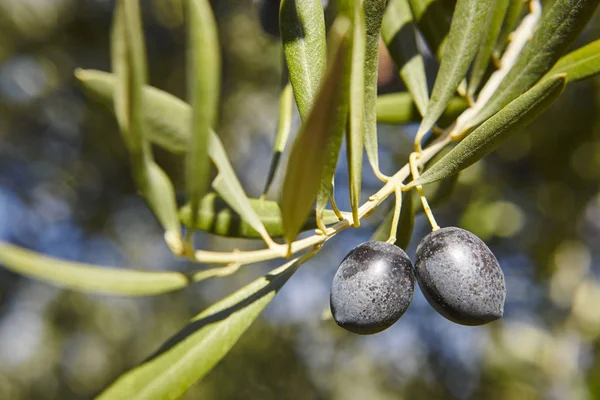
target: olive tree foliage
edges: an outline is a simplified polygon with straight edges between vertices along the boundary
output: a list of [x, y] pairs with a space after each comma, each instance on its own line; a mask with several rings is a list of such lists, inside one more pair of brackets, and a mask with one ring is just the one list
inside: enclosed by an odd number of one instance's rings
[[[442, 180], [451, 181], [460, 171], [482, 158], [547, 110], [569, 82], [588, 78], [600, 72], [600, 39], [568, 54], [569, 47], [583, 31], [598, 5], [599, 0], [555, 0], [543, 11], [539, 0], [529, 0], [523, 13], [511, 0], [457, 0], [452, 11], [446, 2], [435, 0], [331, 0], [324, 11], [320, 0], [289, 0], [264, 2], [279, 9], [279, 33], [286, 64], [281, 94], [280, 116], [265, 193], [269, 190], [277, 169], [282, 169], [284, 183], [276, 201], [248, 198], [218, 136], [219, 85], [221, 69], [217, 25], [208, 0], [185, 0], [187, 47], [187, 103], [147, 84], [148, 69], [139, 1], [119, 0], [115, 4], [111, 41], [112, 72], [78, 70], [74, 72], [88, 96], [113, 111], [129, 154], [132, 174], [140, 194], [164, 229], [164, 240], [173, 254], [210, 267], [192, 273], [139, 271], [69, 262], [40, 255], [8, 243], [0, 243], [0, 264], [18, 273], [75, 290], [125, 296], [148, 296], [171, 292], [210, 278], [223, 278], [248, 265], [274, 259], [285, 259], [281, 266], [201, 312], [142, 363], [121, 376], [98, 396], [106, 399], [177, 398], [200, 380], [223, 358], [296, 270], [318, 252], [327, 248], [326, 242], [346, 229], [356, 227], [390, 196], [397, 202], [374, 236], [405, 248], [410, 240], [416, 212], [425, 211], [434, 229], [437, 225], [423, 192], [423, 185]], [[405, 166], [396, 171], [380, 171], [378, 156], [377, 122], [419, 125], [412, 152]], [[188, 203], [178, 207], [170, 178], [153, 159], [153, 143], [185, 159]], [[264, 250], [222, 252], [196, 248], [192, 239], [196, 229], [223, 236], [264, 241]], [[377, 68], [380, 37], [385, 43], [408, 92], [377, 96]], [[338, 210], [333, 194], [333, 180], [342, 143], [346, 148], [351, 210]], [[382, 186], [360, 205], [363, 162], [367, 160]], [[428, 84], [423, 59], [433, 55], [440, 63], [431, 89]], [[303, 121], [292, 144], [289, 140], [294, 103]], [[289, 152], [286, 166], [279, 163], [283, 152]], [[299, 232], [312, 230], [313, 234], [297, 240]], [[421, 197], [422, 207], [411, 199], [414, 192]], [[430, 51], [416, 43], [421, 35]]]

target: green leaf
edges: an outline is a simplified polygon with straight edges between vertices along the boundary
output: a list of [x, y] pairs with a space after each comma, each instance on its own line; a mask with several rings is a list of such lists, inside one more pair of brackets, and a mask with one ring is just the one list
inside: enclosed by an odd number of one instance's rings
[[95, 265], [67, 261], [49, 257], [0, 241], [0, 263], [6, 268], [16, 273], [78, 291], [128, 296], [143, 296], [160, 294], [176, 290], [186, 286], [192, 281], [189, 277], [181, 273], [175, 272], [156, 272], [133, 270], [129, 270], [121, 268], [94, 266]]
[[[415, 203], [416, 205], [415, 196], [418, 201], [418, 197], [414, 191], [402, 193], [402, 206], [399, 218], [398, 225], [396, 232], [396, 240], [395, 245], [405, 250], [409, 246], [414, 228], [415, 212]], [[389, 238], [394, 216], [394, 210], [392, 209], [380, 225], [372, 236], [370, 240], [385, 241]]]
[[450, 28], [450, 21], [452, 14], [452, 9], [447, 6], [448, 3], [442, 0], [408, 0], [415, 20], [419, 29], [432, 51], [440, 62], [443, 58], [444, 48]]
[[180, 234], [180, 229], [173, 187], [169, 179], [153, 160], [151, 149], [148, 142], [144, 137], [145, 123], [142, 99], [142, 92], [146, 79], [146, 63], [139, 5], [138, 1], [127, 1], [121, 0], [116, 3], [111, 41], [111, 57], [116, 79], [115, 89], [113, 93], [115, 112], [122, 133], [130, 153], [134, 179], [138, 188], [149, 206], [165, 230], [165, 238], [170, 248], [176, 253], [182, 252], [182, 244]]
[[509, 4], [506, 13], [493, 53], [496, 58], [499, 60], [508, 42], [510, 35], [515, 29], [522, 13], [525, 3], [521, 0], [509, 0]]
[[600, 40], [596, 40], [562, 57], [546, 76], [550, 76], [562, 73], [567, 74], [567, 83], [580, 80], [585, 79], [600, 73]]
[[100, 395], [97, 399], [172, 399], [179, 398], [194, 384], [205, 376], [230, 350], [299, 266], [302, 260], [296, 259], [262, 277], [208, 308], [193, 318], [187, 326], [173, 336], [154, 353], [138, 366], [123, 375]]
[[363, 2], [366, 32], [364, 82], [365, 83], [364, 94], [365, 109], [364, 116], [365, 123], [364, 134], [364, 144], [369, 161], [374, 171], [379, 172], [376, 104], [378, 76], [379, 44], [379, 40], [383, 16], [386, 6], [386, 0], [373, 0]]
[[193, 212], [191, 216], [193, 227], [197, 218], [196, 211], [201, 198], [206, 193], [210, 180], [210, 160], [208, 154], [208, 146], [211, 129], [215, 124], [217, 116], [220, 86], [220, 52], [216, 25], [210, 4], [207, 0], [187, 0], [185, 4], [188, 17], [187, 26], [188, 38], [187, 57], [188, 95], [192, 109], [191, 134], [189, 150], [186, 156], [186, 185]]
[[455, 174], [474, 163], [495, 149], [512, 134], [523, 128], [540, 116], [560, 95], [566, 83], [566, 75], [558, 75], [541, 82], [512, 102], [472, 132], [438, 162], [422, 174], [419, 178], [407, 186], [412, 187], [422, 185], [440, 180]]
[[[227, 237], [256, 238], [261, 236], [216, 193], [209, 193], [204, 196], [199, 205], [196, 229]], [[249, 198], [250, 203], [271, 237], [283, 237], [283, 228], [280, 208], [276, 202], [267, 200]], [[190, 226], [191, 220], [191, 206], [187, 204], [180, 209], [179, 215], [181, 221], [185, 226]], [[325, 209], [323, 216], [325, 225], [336, 224], [339, 220], [333, 211]], [[313, 211], [303, 226], [303, 231], [317, 228], [315, 211]]]
[[[379, 123], [396, 124], [401, 125], [420, 121], [421, 116], [413, 101], [411, 94], [404, 92], [380, 95], [377, 99], [377, 119]], [[466, 100], [456, 97], [451, 99], [446, 110], [440, 119], [442, 125], [453, 122], [468, 106]]]
[[472, 121], [471, 126], [476, 126], [487, 119], [534, 85], [555, 63], [581, 33], [591, 18], [600, 1], [596, 0], [556, 0], [543, 18], [540, 25], [529, 42], [525, 46], [517, 62], [501, 83], [490, 100]]
[[[167, 93], [151, 87], [147, 86], [144, 89], [144, 109], [145, 132], [152, 141], [166, 143], [168, 148], [186, 148], [189, 137], [189, 130], [191, 114], [191, 109], [188, 104]], [[268, 241], [268, 234], [253, 210], [232, 166], [219, 138], [215, 133], [210, 131], [208, 153], [219, 172], [217, 182], [223, 198], [258, 232]], [[77, 70], [76, 75], [91, 95], [103, 104], [111, 105], [115, 82], [115, 77], [111, 74], [99, 71]], [[177, 218], [177, 210], [174, 214]]]
[[346, 15], [348, 15], [352, 23], [351, 69], [350, 78], [349, 119], [346, 140], [349, 181], [350, 203], [354, 222], [354, 226], [360, 226], [360, 221], [358, 215], [358, 210], [360, 203], [365, 127], [365, 60], [366, 32], [364, 14], [360, 0], [345, 0]]
[[423, 59], [417, 47], [415, 29], [413, 22], [412, 12], [407, 0], [390, 0], [383, 18], [382, 29], [382, 36], [385, 43], [392, 58], [398, 67], [402, 79], [408, 90], [412, 96], [420, 114], [424, 115], [429, 98], [424, 64]]
[[307, 119], [310, 111], [315, 100], [326, 65], [327, 56], [325, 28], [325, 19], [321, 0], [282, 0], [280, 11], [280, 27], [286, 61], [289, 69], [289, 75], [298, 108], [303, 122]]
[[434, 85], [428, 107], [416, 136], [421, 137], [430, 130], [446, 108], [461, 82], [465, 76], [470, 64], [474, 57], [477, 50], [477, 46], [486, 27], [486, 17], [489, 6], [489, 0], [474, 1], [470, 0], [458, 0], [455, 7], [447, 42], [445, 46], [444, 53]]
[[347, 60], [351, 43], [350, 20], [339, 16], [331, 29], [331, 48], [330, 64], [316, 99], [315, 105], [301, 128], [295, 141], [288, 162], [283, 187], [281, 202], [282, 217], [286, 240], [290, 243], [294, 240], [308, 216], [317, 195], [317, 220], [318, 222], [331, 192], [331, 185], [347, 119], [348, 105], [349, 67]]
[[479, 48], [472, 67], [468, 87], [467, 94], [473, 98], [482, 81], [486, 72], [504, 20], [508, 6], [509, 0], [490, 0], [491, 7], [487, 16], [486, 29], [479, 45]]
[[264, 197], [268, 192], [270, 188], [280, 163], [281, 157], [287, 142], [291, 128], [293, 100], [293, 92], [291, 84], [287, 82], [282, 89], [280, 97], [279, 120], [275, 143], [273, 150], [273, 154], [263, 194]]

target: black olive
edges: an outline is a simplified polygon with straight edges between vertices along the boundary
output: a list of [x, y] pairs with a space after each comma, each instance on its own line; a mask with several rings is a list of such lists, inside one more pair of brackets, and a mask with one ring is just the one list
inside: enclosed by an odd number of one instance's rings
[[504, 275], [496, 258], [483, 241], [470, 232], [456, 227], [446, 227], [428, 234], [421, 242], [417, 248], [415, 264], [415, 273], [420, 287], [427, 300], [441, 315], [456, 323], [464, 325], [481, 325], [502, 318], [506, 291]]
[[369, 241], [361, 244], [348, 253], [340, 265], [333, 280], [330, 302], [333, 317], [338, 325], [351, 332], [359, 334], [373, 334], [385, 330], [395, 323], [404, 313], [412, 300], [414, 289], [414, 276], [410, 259], [402, 249], [390, 243], [374, 241]]

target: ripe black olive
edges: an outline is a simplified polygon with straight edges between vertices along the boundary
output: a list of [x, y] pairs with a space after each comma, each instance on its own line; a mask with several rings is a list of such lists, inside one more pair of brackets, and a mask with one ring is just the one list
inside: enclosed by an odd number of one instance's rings
[[333, 280], [330, 302], [333, 317], [338, 325], [351, 332], [359, 334], [373, 334], [387, 329], [403, 315], [412, 300], [414, 289], [414, 276], [410, 259], [402, 249], [390, 243], [374, 241], [370, 241], [361, 244], [348, 253], [340, 265]]
[[420, 288], [431, 305], [442, 315], [453, 322], [464, 325], [481, 325], [502, 318], [506, 291], [504, 275], [495, 256], [482, 240], [470, 232], [456, 227], [446, 227], [430, 233], [422, 240], [417, 248], [415, 264], [415, 272]]

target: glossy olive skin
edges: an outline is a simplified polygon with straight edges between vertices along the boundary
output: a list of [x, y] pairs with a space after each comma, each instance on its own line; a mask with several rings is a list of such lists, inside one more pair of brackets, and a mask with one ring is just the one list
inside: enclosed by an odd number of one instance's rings
[[414, 275], [411, 261], [404, 251], [395, 245], [386, 242], [370, 241], [361, 244], [348, 253], [340, 265], [334, 277], [332, 287], [330, 300], [333, 317], [338, 325], [351, 332], [364, 335], [378, 333], [390, 327], [404, 314], [412, 299], [414, 291]]
[[485, 324], [503, 317], [506, 290], [504, 275], [496, 258], [484, 242], [472, 233], [456, 227], [446, 227], [428, 234], [421, 242], [417, 248], [415, 263], [415, 273], [420, 287], [427, 300], [441, 315], [456, 323], [471, 326]]

